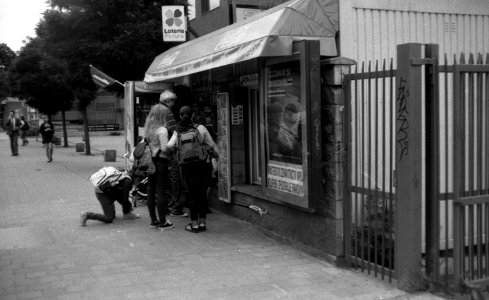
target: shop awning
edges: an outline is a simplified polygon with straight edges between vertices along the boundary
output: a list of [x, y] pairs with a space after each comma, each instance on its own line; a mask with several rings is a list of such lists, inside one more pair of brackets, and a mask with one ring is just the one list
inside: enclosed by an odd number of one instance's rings
[[335, 35], [338, 30], [338, 0], [293, 0], [268, 10], [253, 17], [177, 46], [157, 56], [145, 74], [144, 82], [157, 82], [252, 59], [259, 57], [292, 55], [292, 48], [293, 42], [307, 39], [320, 40], [321, 55], [330, 56], [337, 56], [335, 40]]

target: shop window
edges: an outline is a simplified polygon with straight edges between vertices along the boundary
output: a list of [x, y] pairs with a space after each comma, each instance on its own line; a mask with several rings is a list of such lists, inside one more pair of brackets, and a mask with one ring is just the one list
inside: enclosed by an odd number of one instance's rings
[[301, 95], [301, 88], [300, 65], [298, 61], [282, 63], [267, 66], [265, 73], [265, 86], [266, 96], [264, 100], [265, 104], [265, 121], [266, 133], [265, 142], [267, 163], [266, 168], [266, 187], [292, 196], [303, 197], [307, 194], [307, 186], [304, 182], [304, 175], [307, 171], [306, 166], [306, 122], [305, 105]]
[[202, 9], [201, 7], [202, 14], [203, 14], [216, 8], [220, 6], [220, 0], [202, 0]]

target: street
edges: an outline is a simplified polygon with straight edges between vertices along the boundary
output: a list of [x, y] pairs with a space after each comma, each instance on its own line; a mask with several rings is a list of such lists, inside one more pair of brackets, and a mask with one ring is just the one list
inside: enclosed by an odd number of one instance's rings
[[[183, 230], [189, 219], [173, 217], [174, 229], [161, 232], [150, 228], [147, 206], [137, 207], [135, 211], [142, 216], [138, 220], [123, 220], [120, 206], [116, 204], [116, 218], [111, 225], [90, 220], [85, 228], [80, 226], [79, 219], [81, 211], [101, 212], [88, 177], [104, 165], [122, 166], [123, 136], [109, 137], [93, 137], [91, 157], [76, 152], [73, 145], [67, 148], [57, 146], [54, 150], [53, 161], [48, 163], [41, 143], [30, 137], [28, 146], [19, 146], [19, 157], [10, 156], [8, 136], [0, 132], [0, 208], [0, 299], [242, 299], [442, 299], [428, 293], [408, 294], [395, 288], [395, 283], [389, 283], [354, 270], [342, 269], [293, 247], [273, 239], [252, 225], [214, 210], [208, 217], [208, 232], [194, 234]], [[101, 152], [104, 148], [117, 150], [117, 163], [104, 162]]]

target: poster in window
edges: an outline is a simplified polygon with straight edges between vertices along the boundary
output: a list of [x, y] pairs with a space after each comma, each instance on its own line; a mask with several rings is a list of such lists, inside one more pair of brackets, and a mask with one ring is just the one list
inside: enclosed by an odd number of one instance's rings
[[230, 125], [229, 102], [228, 93], [218, 93], [216, 97], [217, 103], [217, 142], [219, 151], [218, 170], [218, 192], [219, 200], [227, 202], [231, 201], [231, 176], [230, 145]]
[[[304, 104], [301, 97], [300, 67], [298, 63], [292, 62], [288, 62], [269, 66], [267, 69], [267, 89], [266, 110], [267, 132], [268, 156], [268, 168], [267, 181], [269, 187], [275, 189], [301, 196], [304, 196], [303, 185], [303, 130], [305, 127], [305, 111]], [[293, 176], [287, 176], [291, 174], [296, 174]]]

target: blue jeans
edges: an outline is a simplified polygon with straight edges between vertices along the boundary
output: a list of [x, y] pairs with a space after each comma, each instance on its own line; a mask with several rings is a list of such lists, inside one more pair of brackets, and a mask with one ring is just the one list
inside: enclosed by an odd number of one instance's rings
[[[165, 192], [168, 188], [168, 160], [165, 158], [157, 157], [153, 157], [153, 161], [155, 165], [156, 169], [155, 173], [149, 176], [148, 177], [148, 188], [147, 203], [150, 217], [152, 222], [160, 221], [161, 223], [165, 223], [168, 212], [168, 205], [167, 200], [165, 196]], [[158, 219], [156, 215], [155, 210], [156, 208], [158, 215]]]
[[114, 202], [116, 201], [122, 206], [123, 214], [126, 214], [132, 211], [132, 205], [128, 198], [129, 192], [131, 188], [131, 180], [126, 178], [127, 179], [122, 180], [118, 185], [108, 190], [103, 193], [95, 193], [98, 201], [99, 201], [103, 211], [103, 214], [95, 213], [91, 212], [87, 212], [87, 219], [97, 220], [106, 223], [111, 223], [115, 217], [115, 207]]
[[183, 200], [181, 196], [181, 176], [180, 165], [175, 156], [174, 158], [170, 159], [168, 163], [169, 192], [170, 198], [169, 196], [168, 205], [170, 208], [172, 213], [177, 214], [182, 214], [183, 212], [184, 204]]

